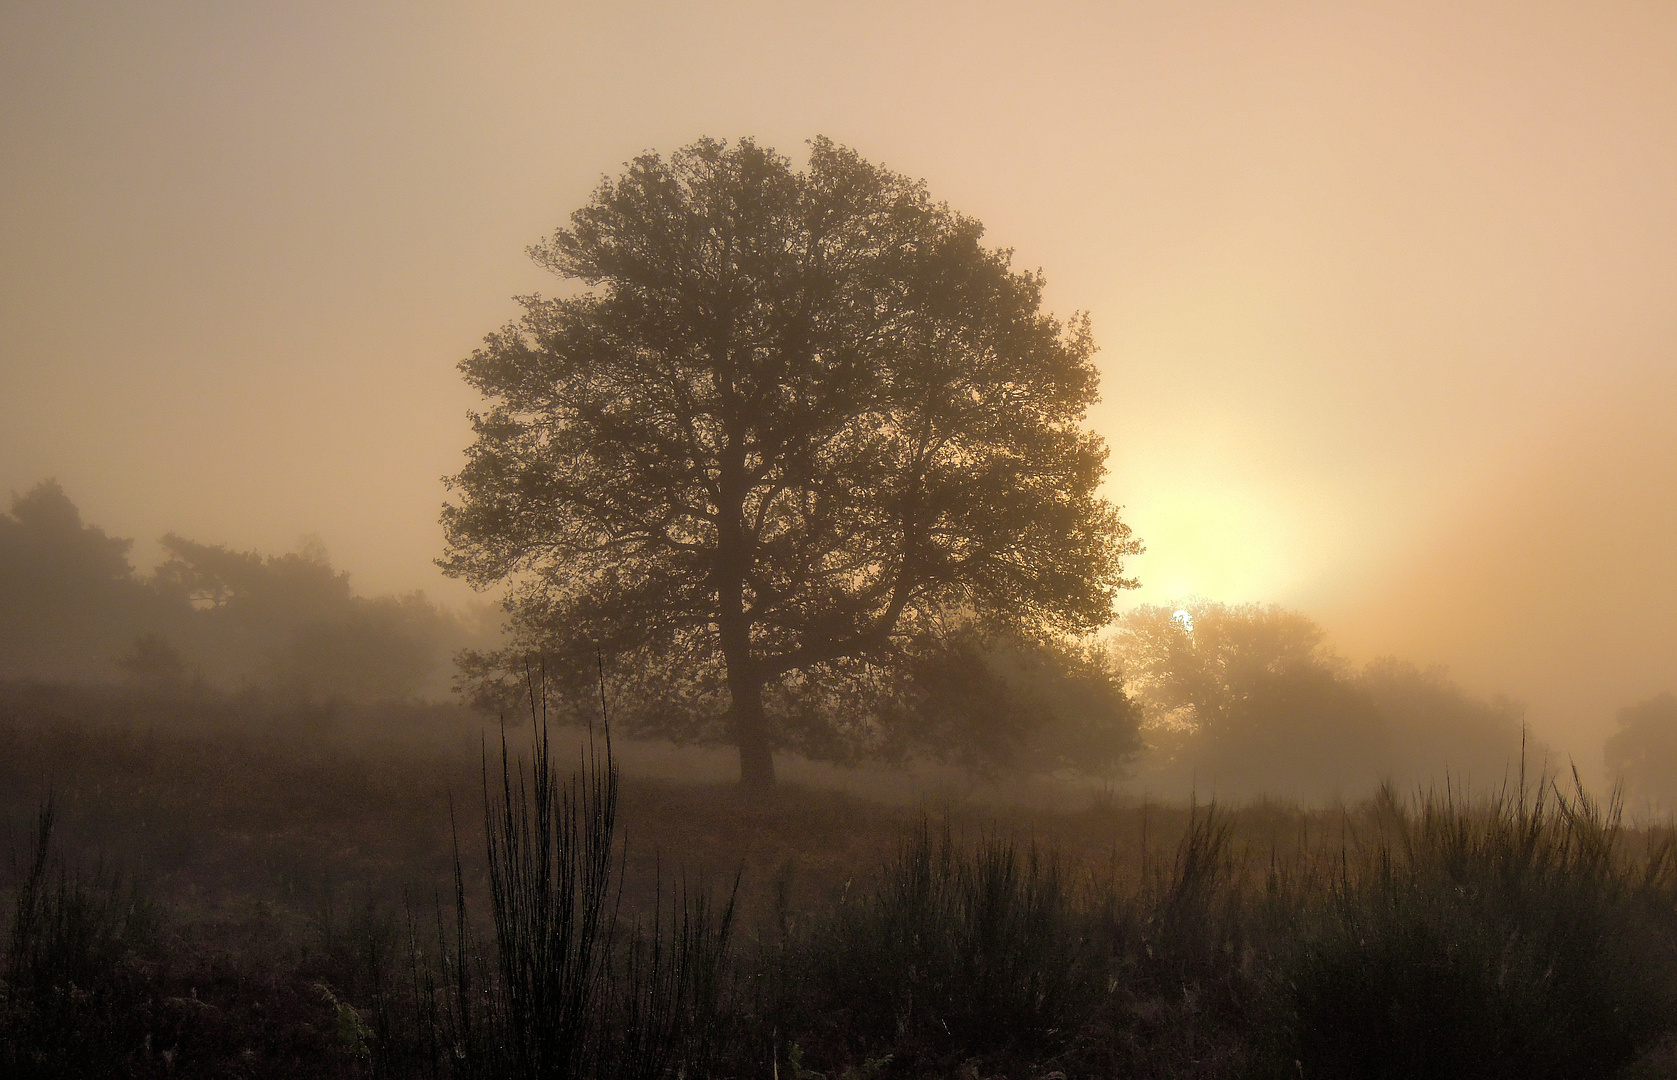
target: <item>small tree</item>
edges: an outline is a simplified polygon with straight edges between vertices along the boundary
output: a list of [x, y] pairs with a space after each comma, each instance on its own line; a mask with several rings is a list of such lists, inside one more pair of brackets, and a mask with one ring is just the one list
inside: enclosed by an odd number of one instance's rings
[[443, 514], [446, 571], [482, 587], [510, 580], [511, 650], [467, 662], [484, 679], [539, 651], [553, 674], [581, 683], [598, 650], [619, 665], [618, 682], [637, 690], [641, 725], [668, 734], [733, 741], [747, 787], [772, 786], [783, 699], [825, 700], [966, 622], [1033, 637], [1089, 632], [1109, 621], [1125, 555], [1140, 549], [1112, 506], [1096, 494], [1107, 451], [1081, 424], [1098, 384], [1087, 318], [1061, 323], [1041, 312], [1042, 276], [1011, 269], [1009, 252], [981, 245], [981, 225], [930, 199], [924, 187], [818, 138], [805, 171], [751, 142], [702, 141], [669, 156], [643, 155], [530, 255], [583, 290], [559, 299], [523, 297], [524, 312], [460, 365], [467, 381], [491, 400]]

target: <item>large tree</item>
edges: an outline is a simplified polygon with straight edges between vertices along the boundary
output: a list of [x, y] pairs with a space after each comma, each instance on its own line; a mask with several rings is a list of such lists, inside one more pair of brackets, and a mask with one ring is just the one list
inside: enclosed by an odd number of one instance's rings
[[643, 716], [657, 716], [652, 700], [680, 701], [659, 720], [672, 732], [721, 718], [748, 788], [773, 785], [772, 752], [811, 701], [847, 702], [846, 691], [930, 648], [954, 622], [1027, 638], [1090, 632], [1109, 621], [1125, 555], [1140, 549], [1112, 506], [1097, 494], [1107, 450], [1082, 424], [1098, 385], [1087, 318], [1061, 322], [1042, 312], [1042, 276], [1012, 269], [1010, 251], [983, 245], [981, 224], [931, 199], [925, 187], [818, 138], [804, 170], [755, 143], [702, 141], [667, 156], [640, 156], [530, 255], [573, 286], [561, 298], [521, 297], [524, 312], [460, 364], [465, 378], [489, 400], [442, 518], [449, 547], [442, 566], [482, 588], [508, 580], [513, 648], [477, 664], [483, 674], [537, 653], [561, 677], [578, 677], [599, 652], [642, 689]]

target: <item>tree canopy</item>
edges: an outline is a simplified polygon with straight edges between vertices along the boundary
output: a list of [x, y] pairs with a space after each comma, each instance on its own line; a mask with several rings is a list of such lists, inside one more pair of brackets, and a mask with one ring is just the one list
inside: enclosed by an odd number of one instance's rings
[[486, 680], [538, 653], [562, 682], [579, 683], [603, 655], [640, 723], [658, 731], [734, 742], [748, 786], [772, 785], [775, 746], [815, 745], [847, 723], [860, 741], [887, 741], [892, 709], [878, 702], [843, 719], [822, 708], [940, 648], [961, 625], [1033, 640], [1092, 631], [1109, 621], [1127, 555], [1140, 549], [1112, 505], [1097, 495], [1107, 449], [1082, 423], [1098, 388], [1088, 319], [1057, 320], [1042, 311], [1042, 275], [1012, 269], [1010, 251], [984, 246], [980, 223], [932, 200], [925, 187], [819, 138], [804, 170], [752, 142], [701, 141], [667, 156], [640, 156], [530, 255], [576, 288], [558, 298], [522, 297], [523, 312], [460, 365], [466, 380], [489, 400], [443, 513], [446, 570], [481, 587], [510, 581], [511, 651], [474, 660]]

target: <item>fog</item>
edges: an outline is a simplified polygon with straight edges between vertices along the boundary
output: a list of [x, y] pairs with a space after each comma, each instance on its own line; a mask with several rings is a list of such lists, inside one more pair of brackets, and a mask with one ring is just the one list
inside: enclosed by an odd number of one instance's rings
[[1112, 448], [1107, 489], [1148, 549], [1129, 565], [1143, 584], [1126, 602], [1278, 603], [1312, 616], [1351, 663], [1392, 654], [1449, 671], [1472, 695], [1520, 698], [1535, 735], [1591, 773], [1618, 709], [1677, 686], [1677, 427], [1677, 11], [1662, 5], [1078, 5], [610, 6], [388, 4], [381, 7], [59, 4], [0, 8], [0, 495], [55, 476], [88, 522], [135, 543], [141, 570], [163, 563], [165, 533], [277, 556], [316, 536], [362, 596], [413, 591], [459, 608], [475, 596], [439, 573], [441, 476], [458, 471], [475, 400], [454, 365], [517, 308], [511, 297], [556, 287], [524, 254], [635, 153], [748, 134], [795, 157], [819, 133], [916, 178], [1047, 275], [1050, 308], [1091, 313], [1104, 399], [1090, 420]]

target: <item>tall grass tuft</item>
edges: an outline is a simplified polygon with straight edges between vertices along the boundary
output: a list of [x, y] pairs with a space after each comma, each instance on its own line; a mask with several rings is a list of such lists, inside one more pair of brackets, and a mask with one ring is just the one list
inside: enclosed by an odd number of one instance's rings
[[809, 1031], [819, 1055], [864, 1063], [888, 1051], [930, 1064], [950, 1055], [973, 1054], [1023, 1044], [1065, 1041], [1069, 1025], [1105, 992], [1107, 950], [1100, 922], [1078, 898], [1068, 873], [1054, 853], [992, 834], [967, 847], [956, 842], [947, 826], [937, 832], [922, 820], [869, 891], [843, 900], [832, 912], [780, 946], [778, 1027]]
[[620, 776], [607, 742], [602, 751], [591, 737], [579, 771], [561, 783], [551, 762], [545, 693], [531, 705], [537, 724], [530, 773], [511, 764], [503, 731], [499, 799], [491, 799], [487, 762], [484, 771], [485, 812], [491, 895], [501, 993], [510, 1058], [519, 1075], [536, 1080], [560, 1080], [597, 1074], [597, 1017], [605, 1002], [609, 947], [613, 931], [614, 841]]
[[437, 964], [427, 961], [410, 931], [410, 981], [420, 1055], [431, 1063], [430, 1071], [461, 1078], [514, 1076], [531, 1080], [660, 1080], [708, 1075], [725, 1022], [734, 896], [718, 910], [703, 885], [677, 888], [667, 911], [656, 902], [650, 927], [620, 918], [624, 856], [616, 835], [620, 779], [606, 724], [598, 740], [591, 729], [578, 770], [561, 781], [552, 759], [545, 696], [532, 679], [533, 745], [529, 770], [511, 756], [503, 730], [499, 784], [493, 784], [485, 752], [482, 779], [494, 948], [491, 962], [478, 950], [457, 845], [454, 857], [454, 926], [446, 927], [438, 905]]
[[1206, 983], [1218, 981], [1228, 966], [1228, 958], [1243, 941], [1243, 894], [1235, 877], [1232, 850], [1232, 821], [1214, 804], [1206, 808], [1192, 807], [1186, 829], [1178, 845], [1170, 873], [1162, 879], [1142, 882], [1142, 894], [1136, 899], [1143, 914], [1143, 950], [1147, 962], [1141, 965], [1144, 976], [1159, 990], [1199, 997]]
[[671, 898], [667, 926], [662, 903], [655, 903], [652, 927], [633, 926], [620, 953], [618, 975], [608, 1025], [612, 1076], [625, 1080], [661, 1080], [672, 1075], [705, 1076], [714, 1068], [730, 1018], [727, 1014], [728, 952], [739, 882], [736, 876], [733, 893], [718, 912], [702, 884], [691, 890], [683, 882]]
[[1620, 803], [1598, 804], [1577, 783], [1570, 796], [1549, 782], [1531, 800], [1506, 793], [1474, 803], [1447, 789], [1403, 803], [1386, 790], [1360, 822], [1369, 834], [1348, 844], [1337, 871], [1318, 875], [1314, 890], [1298, 889], [1276, 964], [1280, 1072], [1290, 1059], [1309, 1076], [1365, 1078], [1429, 1077], [1613, 1077], [1672, 1026], [1677, 1014], [1677, 959], [1668, 856], [1656, 853], [1639, 867], [1621, 851]]
[[37, 813], [32, 848], [21, 870], [0, 981], [0, 1074], [21, 1078], [102, 1074], [135, 1050], [147, 1025], [137, 1006], [142, 998], [136, 954], [155, 937], [155, 920], [133, 887], [118, 874], [96, 869], [89, 875], [69, 870], [52, 852], [57, 809], [50, 794]]

